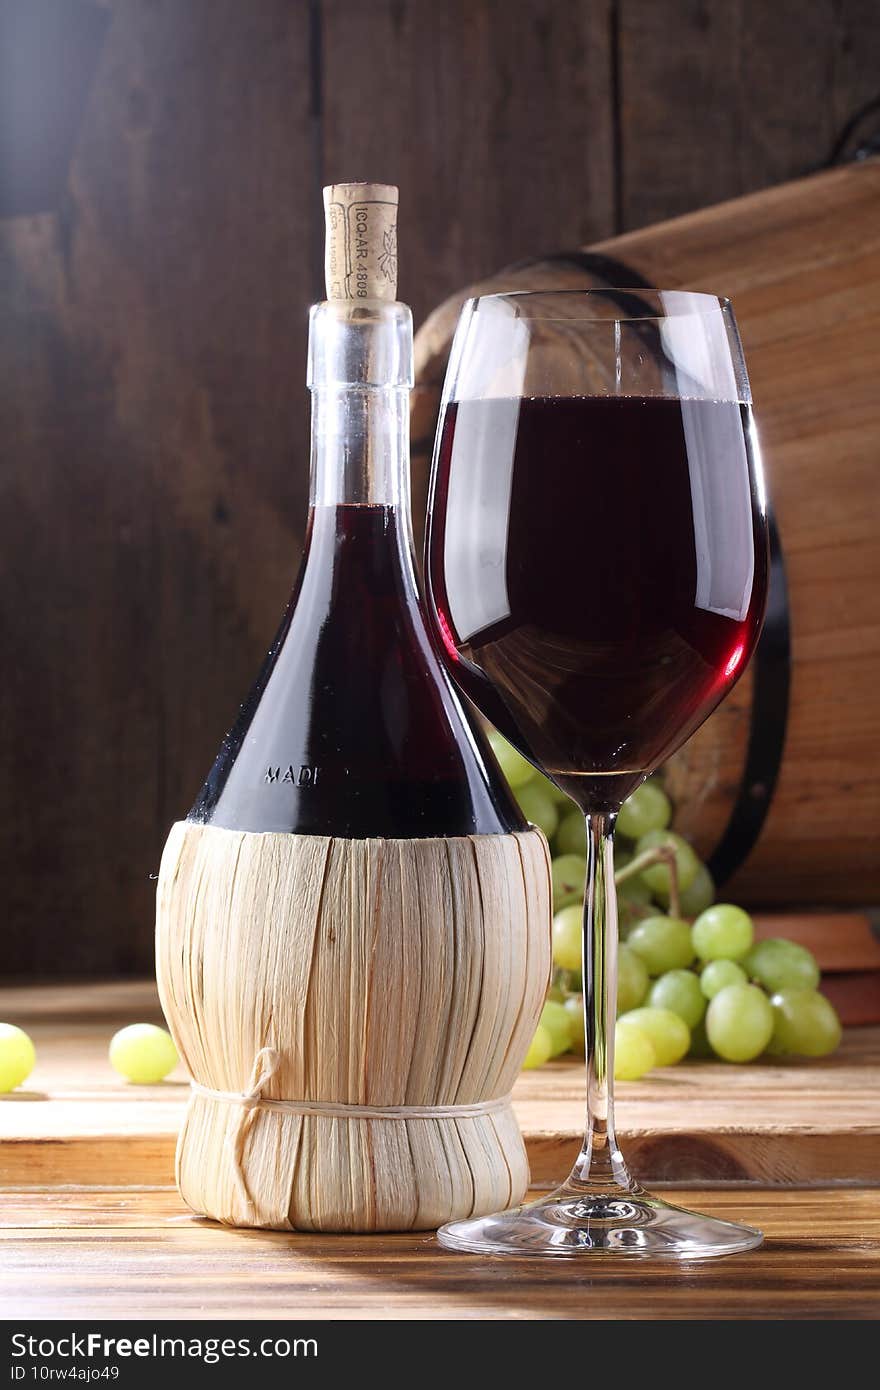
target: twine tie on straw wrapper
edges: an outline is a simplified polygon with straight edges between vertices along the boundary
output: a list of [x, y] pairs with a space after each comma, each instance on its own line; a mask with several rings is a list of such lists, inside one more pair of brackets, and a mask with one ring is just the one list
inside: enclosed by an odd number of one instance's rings
[[253, 1203], [243, 1172], [243, 1150], [254, 1112], [259, 1108], [306, 1116], [384, 1120], [435, 1119], [462, 1119], [482, 1117], [504, 1110], [511, 1102], [511, 1094], [476, 1102], [455, 1104], [381, 1106], [338, 1102], [274, 1099], [263, 1096], [263, 1090], [278, 1072], [281, 1064], [281, 1053], [269, 1046], [259, 1049], [255, 1057], [247, 1089], [241, 1092], [230, 1092], [213, 1089], [193, 1080], [191, 1086], [193, 1092], [210, 1099], [233, 1103], [240, 1107], [239, 1115], [226, 1140], [236, 1184], [242, 1197], [250, 1207]]

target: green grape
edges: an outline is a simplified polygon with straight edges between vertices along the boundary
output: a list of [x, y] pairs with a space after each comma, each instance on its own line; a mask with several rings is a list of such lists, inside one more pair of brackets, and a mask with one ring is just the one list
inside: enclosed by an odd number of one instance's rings
[[681, 914], [686, 917], [695, 918], [707, 909], [713, 902], [715, 893], [715, 885], [709, 870], [701, 863], [696, 877], [687, 889], [680, 893]]
[[617, 1014], [623, 1014], [640, 1005], [644, 1000], [648, 991], [649, 979], [647, 968], [639, 955], [625, 944], [621, 944], [618, 953]]
[[706, 1009], [706, 1000], [701, 991], [699, 978], [691, 971], [684, 969], [674, 969], [660, 976], [651, 987], [648, 1002], [651, 1007], [671, 1010], [684, 1020], [690, 1029], [694, 1029], [702, 1019]]
[[570, 1051], [580, 1056], [585, 1055], [585, 1036], [583, 1006], [583, 996], [579, 994], [571, 994], [566, 998], [564, 1006], [570, 1018], [571, 1030], [571, 1036]]
[[666, 1008], [640, 1007], [619, 1018], [617, 1022], [618, 1034], [622, 1026], [634, 1026], [647, 1035], [653, 1045], [657, 1066], [675, 1065], [686, 1053], [690, 1045], [690, 1029], [679, 1015]]
[[746, 1062], [754, 1059], [764, 1051], [773, 1034], [774, 1016], [770, 1001], [762, 990], [751, 984], [730, 984], [721, 989], [710, 1002], [706, 1014], [706, 1031], [714, 1051], [725, 1060], [732, 1062]]
[[723, 959], [730, 960], [739, 960], [749, 952], [754, 938], [754, 929], [751, 917], [740, 908], [727, 904], [716, 904], [699, 915], [692, 926], [692, 941], [697, 955], [704, 961]]
[[571, 1042], [571, 1020], [562, 1003], [549, 999], [545, 1004], [539, 1022], [541, 1027], [545, 1028], [550, 1036], [552, 1047], [551, 1056], [555, 1057], [569, 1049]]
[[546, 791], [538, 782], [533, 781], [517, 789], [515, 795], [521, 809], [527, 820], [540, 828], [548, 839], [555, 833], [559, 819], [558, 808]]
[[641, 875], [636, 874], [617, 885], [618, 897], [632, 907], [649, 906], [652, 902], [652, 892]]
[[655, 782], [647, 781], [639, 787], [624, 801], [617, 818], [616, 829], [622, 835], [630, 839], [637, 840], [651, 831], [662, 831], [668, 826], [671, 819], [672, 809], [669, 799], [660, 785]]
[[640, 905], [631, 905], [626, 898], [620, 897], [618, 901], [618, 929], [619, 941], [627, 942], [632, 929], [644, 918], [644, 911]]
[[555, 844], [556, 852], [560, 855], [575, 855], [580, 858], [584, 858], [586, 849], [586, 827], [584, 817], [580, 811], [576, 810], [563, 816], [556, 833]]
[[489, 741], [504, 776], [511, 787], [516, 790], [537, 776], [537, 771], [498, 731], [492, 730], [489, 734]]
[[834, 1051], [840, 1043], [842, 1032], [840, 1020], [833, 1006], [827, 998], [814, 989], [794, 989], [788, 988], [774, 994], [771, 1001], [774, 1020], [771, 1050], [774, 1054], [793, 1054], [810, 1057], [822, 1057]]
[[637, 1080], [656, 1065], [656, 1053], [650, 1037], [639, 1027], [631, 1024], [625, 1025], [622, 1018], [617, 1025], [615, 1035], [614, 1068], [614, 1079], [623, 1081]]
[[553, 919], [552, 930], [552, 954], [554, 963], [563, 969], [580, 972], [582, 961], [583, 912], [579, 906], [571, 905], [556, 913]]
[[176, 1066], [179, 1060], [177, 1050], [169, 1033], [164, 1029], [153, 1024], [142, 1023], [125, 1026], [112, 1037], [109, 1049], [109, 1060], [114, 1069], [129, 1081], [139, 1084], [155, 1084], [164, 1079]]
[[547, 999], [559, 1002], [564, 1003], [566, 996], [564, 988], [558, 979], [555, 977], [548, 991]]
[[[617, 885], [618, 902], [635, 907], [648, 906], [652, 900], [651, 891], [640, 875], [636, 874]], [[616, 845], [614, 852], [614, 862], [615, 874], [630, 864], [634, 857], [633, 853]]]
[[[678, 884], [680, 892], [684, 892], [696, 879], [700, 866], [700, 862], [691, 845], [680, 836], [669, 830], [651, 830], [637, 841], [636, 852], [640, 854], [647, 850], [667, 846], [674, 850], [678, 874]], [[668, 897], [670, 886], [669, 866], [664, 863], [656, 863], [642, 871], [642, 876], [654, 894], [664, 894]]]
[[28, 1034], [15, 1025], [0, 1023], [0, 1094], [5, 1094], [12, 1091], [28, 1078], [37, 1060], [34, 1045]]
[[788, 989], [805, 990], [815, 990], [819, 983], [820, 975], [818, 964], [811, 952], [800, 944], [781, 938], [770, 938], [756, 943], [748, 953], [742, 963], [749, 976], [757, 980], [772, 994]]
[[554, 912], [575, 903], [582, 904], [585, 890], [586, 862], [584, 857], [567, 853], [552, 860], [551, 872]]
[[629, 933], [626, 944], [642, 958], [651, 976], [658, 976], [670, 970], [689, 966], [694, 958], [694, 954], [689, 924], [680, 919], [657, 915], [639, 922]]
[[[560, 817], [566, 816], [571, 810], [572, 804], [570, 797], [558, 787], [544, 773], [536, 772], [536, 782], [543, 789], [559, 809]], [[583, 821], [582, 813], [578, 813]]]
[[710, 1059], [716, 1056], [709, 1042], [705, 1024], [704, 1017], [691, 1032], [691, 1044], [687, 1056], [705, 1059]]
[[546, 1027], [539, 1023], [523, 1062], [523, 1069], [535, 1069], [545, 1064], [551, 1058], [553, 1045], [551, 1036]]
[[722, 989], [731, 984], [748, 984], [748, 977], [740, 965], [730, 959], [716, 959], [705, 965], [700, 974], [700, 985], [702, 993], [707, 1000], [711, 1000]]

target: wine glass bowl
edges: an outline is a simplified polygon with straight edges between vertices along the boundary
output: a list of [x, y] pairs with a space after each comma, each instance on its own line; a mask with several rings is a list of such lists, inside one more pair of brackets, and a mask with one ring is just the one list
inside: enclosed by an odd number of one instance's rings
[[629, 1175], [614, 1138], [611, 1085], [616, 988], [616, 928], [612, 836], [620, 803], [694, 732], [743, 673], [760, 633], [769, 578], [763, 482], [743, 354], [730, 302], [700, 293], [608, 289], [482, 296], [465, 304], [450, 354], [432, 475], [427, 547], [429, 596], [452, 676], [488, 719], [582, 808], [587, 818], [588, 870], [585, 907], [584, 974], [589, 1124], [579, 1161], [564, 1187], [529, 1207], [443, 1228], [442, 1243], [475, 1250], [578, 1254], [588, 1250], [695, 1258], [753, 1247], [759, 1233], [682, 1211], [645, 1195]]

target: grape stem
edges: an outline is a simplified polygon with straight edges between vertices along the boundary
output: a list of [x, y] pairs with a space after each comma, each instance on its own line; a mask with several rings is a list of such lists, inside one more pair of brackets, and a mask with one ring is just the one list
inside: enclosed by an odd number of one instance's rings
[[677, 862], [674, 849], [669, 846], [663, 845], [643, 851], [622, 868], [615, 871], [615, 885], [619, 884], [657, 863], [665, 863], [669, 870], [670, 881], [669, 900], [670, 916], [679, 917], [681, 912], [681, 903], [679, 887]]

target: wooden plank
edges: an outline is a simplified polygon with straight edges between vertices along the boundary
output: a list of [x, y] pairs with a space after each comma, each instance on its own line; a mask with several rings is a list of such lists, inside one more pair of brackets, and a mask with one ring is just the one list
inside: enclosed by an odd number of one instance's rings
[[[308, 492], [308, 399], [304, 381], [306, 309], [312, 296], [313, 168], [309, 86], [308, 6], [279, 1], [195, 0], [186, 4], [116, 3], [56, 207], [0, 224], [0, 428], [4, 441], [0, 546], [6, 659], [0, 699], [0, 794], [3, 806], [0, 869], [5, 883], [6, 971], [144, 971], [152, 965], [153, 872], [168, 825], [190, 805], [272, 638], [295, 569]], [[34, 102], [52, 100], [43, 87]]]
[[765, 1245], [755, 1252], [701, 1265], [597, 1260], [493, 1260], [441, 1251], [431, 1236], [305, 1236], [259, 1231], [239, 1232], [190, 1218], [174, 1192], [59, 1192], [0, 1194], [0, 1314], [4, 1319], [110, 1317], [217, 1320], [223, 1318], [400, 1320], [495, 1319], [869, 1319], [875, 1317], [880, 1281], [880, 1191], [849, 1192], [842, 1201], [840, 1191], [676, 1191], [675, 1201], [723, 1218], [755, 1224], [765, 1232]]
[[[622, 1141], [636, 1173], [643, 1181], [742, 1182], [769, 1184], [876, 1183], [880, 1177], [880, 1120], [871, 1086], [872, 1069], [880, 1062], [880, 1028], [849, 1029], [838, 1055], [806, 1064], [768, 1060], [745, 1068], [705, 1062], [682, 1065], [618, 1087], [618, 1122]], [[112, 1032], [125, 1021], [161, 1019], [152, 983], [0, 991], [0, 1018], [26, 1026], [38, 1046], [38, 1064], [25, 1090], [0, 1099], [0, 1185], [83, 1184], [167, 1184], [173, 1180], [173, 1148], [188, 1093], [182, 1069], [160, 1086], [134, 1088], [120, 1081], [107, 1062], [106, 1047]], [[566, 1059], [520, 1077], [515, 1087], [515, 1106], [526, 1140], [534, 1183], [548, 1185], [563, 1179], [577, 1151], [583, 1119], [583, 1069], [574, 1059]]]
[[876, 92], [880, 45], [880, 10], [869, 0], [776, 0], [727, 0], [722, 4], [707, 4], [699, 0], [618, 0], [619, 48], [621, 229], [635, 228], [809, 172], [822, 165], [843, 122]]

